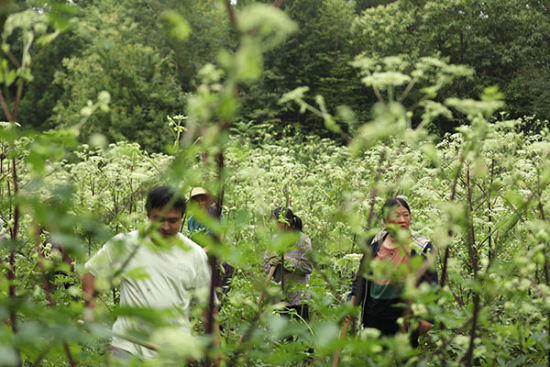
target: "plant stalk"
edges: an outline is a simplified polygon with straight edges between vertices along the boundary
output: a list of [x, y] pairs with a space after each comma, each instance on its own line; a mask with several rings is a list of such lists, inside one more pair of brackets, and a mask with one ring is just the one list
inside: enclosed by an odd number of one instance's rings
[[[469, 167], [466, 173], [468, 202], [469, 206], [468, 217], [468, 248], [470, 260], [472, 264], [474, 275], [474, 287], [477, 280], [478, 268], [478, 261], [475, 246], [475, 232], [473, 220], [473, 211], [472, 188], [470, 177], [470, 171]], [[467, 367], [471, 367], [473, 362], [473, 354], [475, 347], [475, 340], [477, 329], [477, 324], [480, 307], [480, 297], [478, 289], [474, 289], [473, 298], [473, 302], [472, 325], [470, 331], [470, 340], [468, 349], [463, 359], [463, 361]]]

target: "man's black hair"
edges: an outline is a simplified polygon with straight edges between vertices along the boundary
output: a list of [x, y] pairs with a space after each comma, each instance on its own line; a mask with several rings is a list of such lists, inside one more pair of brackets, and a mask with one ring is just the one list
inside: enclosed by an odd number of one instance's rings
[[182, 214], [185, 213], [186, 207], [186, 203], [184, 198], [178, 195], [173, 202], [172, 201], [176, 194], [172, 189], [167, 186], [157, 186], [148, 193], [145, 205], [146, 210], [149, 217], [153, 209], [160, 209], [164, 208], [168, 204], [172, 202], [171, 208], [174, 209], [181, 210]]
[[404, 207], [408, 211], [410, 216], [411, 212], [408, 204], [403, 198], [397, 197], [390, 197], [392, 198], [388, 198], [384, 204], [382, 209], [382, 213], [384, 220], [386, 220], [390, 214], [390, 209], [392, 209], [396, 207]]

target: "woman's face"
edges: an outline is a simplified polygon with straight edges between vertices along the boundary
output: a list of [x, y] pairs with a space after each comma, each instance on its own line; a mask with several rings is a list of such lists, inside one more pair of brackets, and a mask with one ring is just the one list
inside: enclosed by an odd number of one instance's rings
[[404, 230], [408, 231], [410, 224], [410, 213], [405, 207], [399, 206], [392, 210], [389, 216], [385, 222], [391, 224], [398, 225]]
[[291, 228], [288, 224], [282, 221], [280, 221], [276, 219], [277, 220], [277, 224], [278, 228], [282, 231], [289, 231]]

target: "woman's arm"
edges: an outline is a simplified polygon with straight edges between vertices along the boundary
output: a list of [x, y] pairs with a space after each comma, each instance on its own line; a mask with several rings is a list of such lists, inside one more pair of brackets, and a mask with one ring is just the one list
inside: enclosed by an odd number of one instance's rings
[[297, 250], [292, 251], [285, 254], [285, 261], [284, 268], [288, 271], [293, 272], [297, 275], [304, 275], [311, 274], [314, 268], [312, 256], [312, 249], [311, 240], [305, 235], [301, 233], [301, 237], [300, 244]]
[[264, 256], [264, 269], [266, 273], [269, 273], [271, 266], [277, 266], [279, 263], [279, 257], [273, 252], [269, 251], [265, 251]]

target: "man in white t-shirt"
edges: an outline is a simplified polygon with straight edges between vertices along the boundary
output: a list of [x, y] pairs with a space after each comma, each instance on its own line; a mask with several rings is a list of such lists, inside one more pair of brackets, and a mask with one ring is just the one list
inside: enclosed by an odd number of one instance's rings
[[[179, 232], [185, 210], [185, 199], [176, 196], [171, 189], [165, 186], [159, 186], [149, 192], [146, 201], [147, 214], [150, 221], [158, 225], [157, 232], [149, 235], [135, 231], [115, 236], [104, 245], [85, 265], [86, 272], [83, 277], [82, 285], [87, 308], [94, 311], [96, 304], [96, 288], [109, 288], [116, 279], [120, 279], [120, 305], [122, 310], [157, 310], [156, 316], [161, 315], [165, 325], [174, 326], [183, 333], [190, 334], [189, 313], [191, 300], [194, 295], [205, 300], [207, 296], [211, 277], [207, 257], [202, 248]], [[129, 358], [133, 355], [142, 358], [152, 358], [157, 354], [153, 348], [145, 346], [148, 338], [159, 325], [154, 325], [142, 317], [126, 315], [117, 317], [113, 327], [113, 335], [111, 353], [114, 357]], [[146, 339], [141, 343], [135, 341]]]

